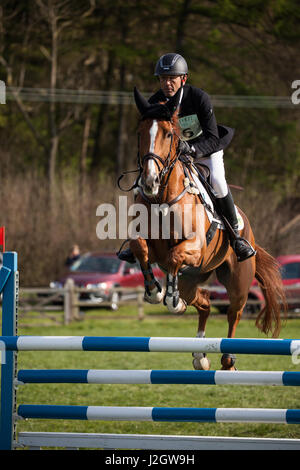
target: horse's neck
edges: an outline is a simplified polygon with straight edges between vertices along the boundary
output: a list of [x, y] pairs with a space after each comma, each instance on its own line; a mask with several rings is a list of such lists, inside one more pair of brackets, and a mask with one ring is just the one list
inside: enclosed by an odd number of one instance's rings
[[184, 174], [181, 162], [177, 161], [170, 175], [162, 198], [162, 202], [166, 203], [171, 200], [173, 199], [181, 193], [184, 188]]

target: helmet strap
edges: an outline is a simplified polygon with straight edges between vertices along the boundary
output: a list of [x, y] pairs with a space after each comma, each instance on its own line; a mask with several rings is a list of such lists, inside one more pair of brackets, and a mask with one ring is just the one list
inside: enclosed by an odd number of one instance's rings
[[183, 75], [183, 78], [181, 78], [181, 86], [184, 86], [187, 80], [187, 74]]

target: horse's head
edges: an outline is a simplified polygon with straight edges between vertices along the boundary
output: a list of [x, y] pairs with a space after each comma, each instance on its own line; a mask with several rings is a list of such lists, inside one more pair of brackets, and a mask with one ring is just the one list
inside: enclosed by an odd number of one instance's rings
[[175, 131], [176, 127], [175, 118], [174, 114], [177, 109], [180, 98], [181, 89], [169, 100], [164, 104], [149, 104], [147, 100], [142, 96], [135, 87], [134, 93], [136, 105], [142, 117], [139, 127], [138, 133], [139, 137], [139, 157], [142, 170], [141, 179], [140, 183], [142, 187], [144, 194], [150, 197], [154, 197], [158, 195], [161, 182], [168, 171], [170, 166], [176, 155], [176, 149], [178, 141], [178, 136]]

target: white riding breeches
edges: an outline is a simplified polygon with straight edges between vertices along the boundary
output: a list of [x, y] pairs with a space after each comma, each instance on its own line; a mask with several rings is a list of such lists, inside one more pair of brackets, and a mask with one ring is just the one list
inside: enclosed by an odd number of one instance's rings
[[216, 198], [222, 198], [226, 196], [228, 192], [228, 188], [225, 176], [225, 171], [223, 157], [223, 150], [214, 153], [207, 157], [202, 158], [198, 160], [200, 164], [207, 166], [210, 171], [210, 182], [216, 194]]

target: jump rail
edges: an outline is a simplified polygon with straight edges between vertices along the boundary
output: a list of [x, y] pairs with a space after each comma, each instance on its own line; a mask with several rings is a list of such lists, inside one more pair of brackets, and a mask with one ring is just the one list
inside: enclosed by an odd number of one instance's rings
[[300, 386], [300, 372], [268, 371], [209, 371], [199, 370], [195, 371], [177, 370], [74, 370], [66, 369], [68, 370], [19, 370], [17, 377], [17, 384], [34, 383], [75, 383], [98, 384], [196, 384], [219, 385], [223, 384], [232, 385], [259, 385]]
[[167, 352], [193, 352], [216, 353], [262, 354], [271, 355], [292, 355], [300, 350], [300, 339], [263, 339], [207, 338], [155, 337], [103, 337], [85, 336], [81, 337], [63, 336], [23, 336], [0, 336], [0, 340], [5, 346], [7, 351], [100, 351]]

